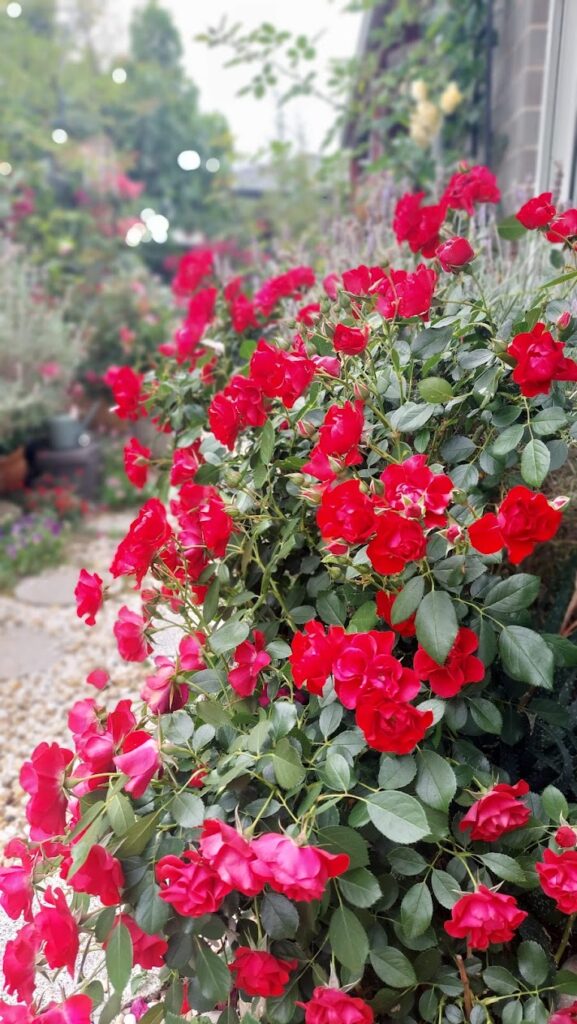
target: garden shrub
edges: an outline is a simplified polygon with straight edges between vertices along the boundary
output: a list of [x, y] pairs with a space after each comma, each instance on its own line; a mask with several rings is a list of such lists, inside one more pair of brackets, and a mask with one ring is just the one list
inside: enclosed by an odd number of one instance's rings
[[[548, 233], [510, 250], [511, 275], [485, 277], [474, 231], [476, 207], [499, 200], [496, 182], [485, 168], [464, 169], [454, 176], [438, 204], [403, 196], [394, 219], [397, 239], [416, 253], [417, 266], [360, 265], [328, 277], [316, 304], [311, 270], [301, 267], [252, 291], [240, 280], [221, 288], [209, 253], [192, 255], [178, 273], [177, 290], [191, 296], [189, 314], [155, 375], [125, 371], [112, 381], [119, 416], [131, 420], [148, 415], [176, 441], [172, 460], [155, 460], [134, 438], [127, 443], [126, 471], [138, 488], [156, 471], [158, 496], [147, 499], [115, 553], [110, 574], [141, 589], [142, 613], [123, 606], [113, 631], [122, 657], [139, 663], [154, 655], [154, 636], [178, 617], [184, 633], [173, 655], [156, 656], [138, 703], [106, 708], [102, 697], [79, 700], [69, 715], [74, 749], [40, 743], [22, 770], [31, 839], [13, 842], [6, 853], [20, 863], [0, 871], [1, 902], [11, 917], [25, 922], [4, 956], [7, 991], [20, 1005], [0, 1004], [4, 1022], [113, 1020], [154, 967], [159, 993], [142, 1020], [174, 1024], [192, 1009], [206, 1021], [283, 1024], [368, 1024], [373, 1020], [568, 1023], [576, 1013], [555, 1011], [559, 998], [577, 996], [577, 978], [565, 968], [577, 902], [577, 814], [552, 774], [545, 786], [533, 783], [542, 725], [562, 733], [568, 725], [560, 680], [577, 662], [575, 646], [566, 637], [537, 631], [531, 614], [540, 582], [522, 563], [559, 530], [567, 498], [555, 493], [555, 474], [574, 444], [575, 324], [569, 300], [577, 275], [572, 262], [528, 290], [539, 244], [574, 244], [577, 210], [558, 216], [541, 198], [519, 212], [527, 227]], [[49, 1011], [34, 1003], [34, 962], [75, 975], [78, 994]], [[97, 575], [83, 570], [77, 586], [78, 614], [93, 624], [108, 589]], [[105, 977], [75, 969], [79, 944], [104, 951]], [[239, 355], [230, 380], [220, 379], [233, 335]], [[295, 326], [293, 300], [307, 303]], [[509, 236], [525, 231], [519, 220], [504, 229]], [[226, 348], [215, 366], [215, 342]]]

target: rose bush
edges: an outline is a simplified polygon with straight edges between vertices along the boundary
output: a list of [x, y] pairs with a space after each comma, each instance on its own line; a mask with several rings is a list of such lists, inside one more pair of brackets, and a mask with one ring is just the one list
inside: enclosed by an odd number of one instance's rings
[[[531, 618], [540, 580], [521, 563], [558, 532], [567, 500], [548, 479], [574, 444], [575, 323], [567, 299], [577, 277], [573, 266], [535, 288], [513, 292], [508, 278], [485, 278], [470, 216], [479, 204], [498, 201], [497, 184], [485, 168], [462, 169], [423, 221], [416, 202], [401, 201], [394, 226], [421, 263], [351, 267], [326, 279], [325, 295], [314, 303], [312, 270], [298, 267], [255, 288], [237, 280], [221, 289], [210, 254], [191, 255], [177, 275], [176, 291], [190, 296], [188, 315], [154, 374], [111, 375], [120, 417], [148, 416], [175, 439], [173, 456], [156, 460], [128, 441], [127, 469], [137, 485], [156, 472], [159, 496], [146, 501], [114, 555], [110, 574], [141, 590], [142, 610], [122, 609], [114, 631], [122, 657], [141, 662], [154, 652], [154, 635], [177, 617], [184, 634], [172, 656], [158, 656], [138, 702], [105, 708], [104, 694], [77, 701], [69, 716], [73, 750], [41, 742], [22, 769], [31, 839], [12, 843], [0, 875], [0, 902], [10, 917], [25, 921], [3, 960], [8, 993], [19, 1005], [0, 1004], [1, 1021], [85, 1021], [87, 996], [101, 1024], [113, 1021], [144, 973], [157, 968], [159, 999], [144, 1015], [145, 1024], [174, 1024], [190, 1009], [223, 1023], [369, 1024], [374, 1021], [546, 1023], [560, 996], [577, 994], [577, 978], [563, 966], [577, 904], [577, 810], [549, 777], [545, 786], [511, 771], [515, 750], [530, 747], [540, 719], [565, 727], [556, 699], [557, 672], [577, 663], [576, 647], [564, 636], [538, 633]], [[73, 973], [80, 994], [46, 1010], [35, 1000], [36, 965]], [[77, 591], [79, 615], [93, 622], [107, 593], [107, 583], [84, 571]], [[85, 976], [78, 945], [102, 950], [108, 977]], [[572, 220], [552, 207], [535, 230]]]

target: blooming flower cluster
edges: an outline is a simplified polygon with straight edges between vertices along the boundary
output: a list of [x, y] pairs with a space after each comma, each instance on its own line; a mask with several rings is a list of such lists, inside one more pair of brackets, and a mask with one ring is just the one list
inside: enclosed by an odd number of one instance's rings
[[[113, 626], [121, 657], [147, 663], [139, 701], [107, 705], [108, 675], [97, 667], [88, 677], [92, 696], [76, 700], [69, 714], [70, 746], [39, 742], [21, 771], [30, 837], [10, 843], [0, 875], [0, 904], [21, 926], [3, 958], [8, 993], [18, 1004], [0, 1003], [0, 1021], [83, 1024], [99, 1003], [111, 1021], [135, 967], [159, 972], [162, 1003], [152, 1015], [221, 1012], [223, 1021], [261, 1019], [272, 1024], [368, 1024], [392, 1015], [400, 1021], [491, 1020], [546, 1022], [558, 993], [574, 994], [574, 982], [560, 970], [577, 907], [577, 824], [573, 807], [530, 753], [542, 720], [564, 729], [551, 694], [556, 666], [576, 663], [572, 641], [535, 630], [530, 610], [540, 585], [528, 559], [558, 533], [567, 501], [546, 479], [570, 451], [576, 332], [561, 279], [526, 302], [506, 287], [489, 301], [482, 287], [483, 253], [473, 233], [478, 205], [498, 203], [498, 185], [487, 168], [461, 166], [436, 203], [421, 194], [400, 197], [393, 230], [404, 251], [391, 263], [356, 263], [327, 275], [317, 291], [312, 270], [298, 266], [255, 287], [236, 277], [222, 286], [214, 253], [199, 249], [180, 260], [172, 289], [186, 317], [146, 380], [128, 366], [109, 373], [120, 419], [143, 417], [175, 440], [170, 454], [157, 456], [133, 437], [126, 443], [124, 468], [135, 488], [152, 487], [113, 556], [109, 575], [135, 588]], [[34, 979], [36, 966], [69, 970], [95, 1003], [42, 1008]], [[548, 197], [533, 199], [518, 220], [573, 246], [571, 210], [558, 214]], [[77, 613], [91, 627], [108, 597], [109, 581], [83, 568], [76, 587]], [[105, 992], [87, 982], [76, 959], [80, 934], [103, 954], [109, 977]], [[182, 630], [172, 647], [159, 649], [159, 632]], [[569, 1023], [572, 1012], [557, 1010], [552, 1020]]]

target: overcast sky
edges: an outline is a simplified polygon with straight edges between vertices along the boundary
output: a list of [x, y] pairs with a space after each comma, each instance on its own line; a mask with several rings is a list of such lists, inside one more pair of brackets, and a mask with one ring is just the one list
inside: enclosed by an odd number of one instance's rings
[[[356, 49], [361, 17], [357, 14], [342, 14], [340, 8], [345, 5], [341, 0], [218, 0], [161, 0], [162, 5], [171, 11], [180, 29], [185, 46], [188, 72], [200, 87], [202, 109], [221, 111], [227, 117], [240, 152], [252, 156], [263, 144], [279, 136], [276, 107], [272, 97], [261, 100], [236, 96], [237, 91], [247, 80], [246, 69], [223, 69], [224, 51], [213, 50], [193, 41], [193, 36], [218, 23], [224, 15], [231, 22], [241, 21], [247, 28], [255, 27], [265, 20], [273, 22], [276, 27], [313, 35], [323, 32], [317, 47], [324, 63], [332, 57], [349, 57]], [[284, 128], [286, 137], [300, 140], [310, 152], [317, 151], [332, 120], [331, 110], [321, 101], [305, 98], [290, 104], [286, 110]], [[109, 6], [115, 21], [119, 18], [126, 28], [131, 12], [143, 0], [112, 0]]]

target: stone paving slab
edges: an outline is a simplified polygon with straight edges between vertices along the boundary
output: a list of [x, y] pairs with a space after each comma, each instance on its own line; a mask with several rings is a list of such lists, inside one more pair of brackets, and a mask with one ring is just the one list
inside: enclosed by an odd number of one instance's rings
[[78, 569], [73, 566], [64, 565], [57, 568], [48, 569], [36, 576], [23, 578], [14, 589], [14, 595], [17, 601], [38, 606], [71, 606], [75, 605], [74, 591], [78, 578]]

